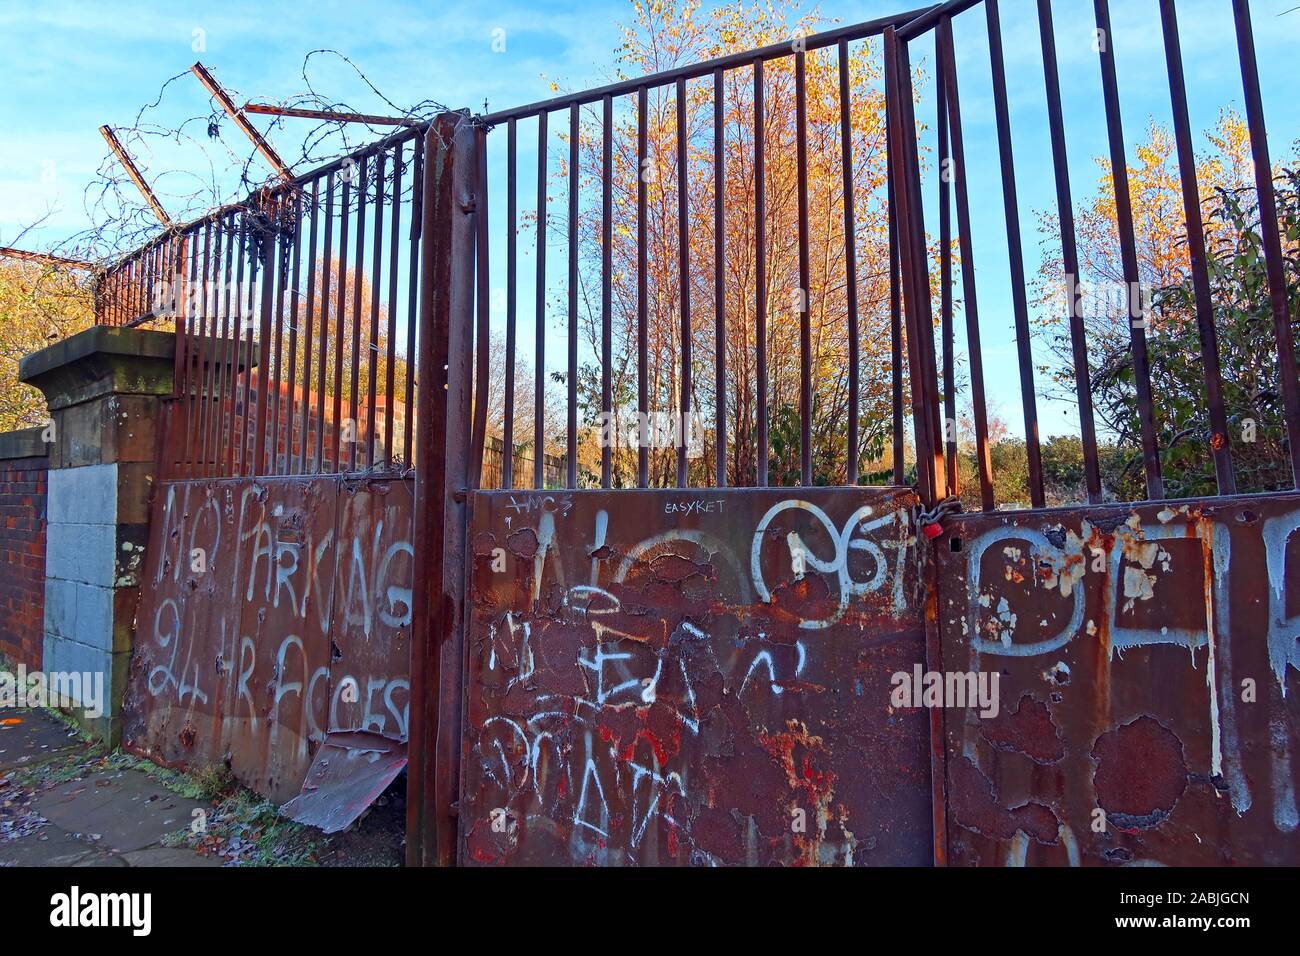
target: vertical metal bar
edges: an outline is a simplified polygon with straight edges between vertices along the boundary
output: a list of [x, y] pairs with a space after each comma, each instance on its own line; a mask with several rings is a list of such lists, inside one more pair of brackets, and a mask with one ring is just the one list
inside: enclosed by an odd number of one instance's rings
[[[1198, 180], [1186, 92], [1176, 10], [1173, 0], [1160, 0], [1161, 16], [1185, 219], [1199, 333], [1201, 360], [1204, 372], [1211, 433], [1209, 443], [1216, 474], [1219, 495], [1234, 495], [1237, 490], [1231, 455], [1226, 414], [1222, 390], [1222, 379], [1209, 276]], [[1040, 0], [1040, 9], [1047, 3], [1050, 17], [1050, 0]]]
[[[384, 184], [386, 164], [386, 153], [381, 150], [376, 156], [374, 232], [372, 243], [371, 309], [367, 361], [368, 368], [367, 401], [366, 469], [374, 469], [375, 459], [376, 429], [379, 350], [379, 309], [383, 255], [383, 228]], [[391, 415], [391, 408], [386, 412]]]
[[1101, 483], [1086, 336], [1079, 287], [1080, 277], [1072, 194], [1068, 164], [1051, 0], [1037, 0], [1054, 168], [1067, 297], [1069, 301], [1069, 316], [1077, 398], [1083, 447], [1085, 478], [1089, 504], [1101, 502]]
[[153, 309], [152, 292], [155, 267], [154, 260], [156, 247], [150, 247], [145, 251], [143, 259], [144, 269], [144, 280], [142, 284], [142, 315], [151, 315]]
[[211, 260], [211, 219], [205, 223], [203, 235], [203, 251], [199, 278], [202, 303], [198, 320], [198, 339], [196, 353], [197, 364], [194, 370], [193, 426], [186, 429], [186, 450], [190, 468], [188, 474], [192, 477], [202, 477], [204, 473], [202, 438], [207, 415], [204, 379], [208, 363], [208, 321], [211, 300], [209, 276]]
[[[332, 253], [335, 182], [332, 171], [326, 178], [325, 219], [323, 245], [320, 313], [321, 321], [315, 427], [316, 441], [314, 464], [314, 473], [319, 474], [323, 472], [326, 421], [325, 412], [325, 399], [328, 386], [327, 377], [327, 358], [329, 351], [329, 321], [331, 294], [331, 279], [334, 267]], [[335, 334], [336, 340], [343, 329], [340, 317], [339, 330]]]
[[841, 160], [843, 183], [845, 258], [849, 364], [847, 453], [846, 480], [849, 485], [858, 485], [860, 464], [860, 355], [857, 268], [856, 257], [856, 221], [854, 195], [853, 131], [848, 41], [841, 39], [838, 45], [838, 61], [841, 141]]
[[[943, 400], [944, 405], [943, 438], [945, 449], [947, 481], [946, 493], [948, 497], [960, 495], [957, 451], [954, 319], [951, 173], [948, 111], [944, 84], [940, 81], [936, 86], [938, 152], [940, 165], [938, 180], [939, 218], [940, 292], [943, 378], [944, 383]], [[942, 53], [937, 53], [937, 58], [942, 60]]]
[[[184, 409], [185, 372], [188, 362], [187, 312], [188, 284], [185, 268], [190, 242], [190, 234], [182, 233], [175, 238], [176, 248], [172, 266], [172, 279], [175, 289], [174, 297], [175, 313], [174, 325], [175, 341], [173, 372], [173, 407]], [[175, 412], [166, 439], [163, 478], [179, 477], [182, 473], [177, 466]], [[111, 295], [115, 289], [110, 281], [105, 295]], [[104, 302], [106, 319], [110, 300]]]
[[1027, 290], [1019, 217], [1016, 179], [998, 0], [985, 0], [1001, 173], [1014, 313], [1028, 464], [1028, 479], [1031, 501], [1034, 508], [1045, 507], [1045, 499], [1032, 350], [1032, 335], [1029, 324]]
[[288, 381], [285, 399], [287, 408], [284, 418], [285, 443], [284, 474], [294, 474], [297, 457], [294, 446], [294, 428], [297, 394], [298, 339], [302, 297], [299, 285], [301, 273], [303, 194], [301, 188], [294, 188], [293, 193], [293, 241], [291, 281], [289, 287], [289, 305], [290, 311], [289, 328]]
[[[238, 219], [239, 255], [236, 265], [235, 294], [234, 360], [232, 368], [230, 439], [226, 453], [227, 459], [226, 476], [242, 475], [244, 458], [243, 449], [247, 441], [246, 433], [239, 427], [240, 395], [241, 385], [247, 382], [251, 367], [251, 329], [245, 283], [246, 258], [248, 249], [247, 217], [242, 211], [236, 214]], [[246, 328], [249, 332], [249, 346], [245, 346], [242, 338]], [[239, 450], [238, 468], [236, 472], [236, 454]]]
[[[466, 545], [464, 490], [467, 479], [468, 406], [470, 401], [469, 330], [473, 314], [474, 225], [465, 210], [474, 166], [474, 134], [468, 122], [453, 114], [442, 114], [430, 128], [426, 139], [427, 173], [423, 181], [419, 332], [416, 495], [413, 526], [414, 578], [419, 583], [413, 594], [407, 819], [407, 861], [409, 865], [450, 865], [456, 858], [455, 812], [461, 739], [463, 622]], [[452, 145], [440, 157], [444, 142]]]
[[140, 313], [142, 316], [151, 314], [153, 306], [152, 295], [152, 286], [154, 267], [154, 247], [147, 247], [142, 254], [143, 280], [141, 284], [141, 309]]
[[674, 431], [677, 445], [677, 487], [687, 487], [689, 482], [688, 451], [684, 426], [690, 413], [692, 398], [692, 344], [689, 212], [689, 171], [687, 105], [685, 79], [679, 78], [676, 83], [676, 122], [678, 238], [680, 344], [681, 360], [680, 394]]
[[892, 130], [901, 160], [895, 167], [900, 218], [900, 247], [906, 308], [907, 339], [911, 377], [919, 493], [923, 503], [930, 507], [936, 502], [943, 483], [944, 462], [937, 427], [937, 374], [933, 358], [933, 326], [926, 255], [923, 207], [920, 192], [919, 163], [916, 152], [911, 71], [906, 43], [900, 42], [894, 29], [886, 31], [886, 49], [895, 74], [894, 103], [898, 120]]
[[419, 262], [423, 224], [423, 201], [424, 137], [417, 137], [414, 141], [414, 150], [412, 174], [412, 208], [409, 247], [407, 340], [407, 369], [405, 399], [406, 412], [404, 426], [404, 452], [408, 470], [414, 466], [414, 423], [416, 374], [415, 361], [418, 321], [417, 317]]
[[724, 125], [724, 72], [721, 67], [714, 70], [714, 259], [715, 379], [715, 483], [718, 488], [727, 487], [727, 374], [726, 303], [725, 269], [726, 265], [726, 179]]
[[[186, 239], [184, 233], [173, 236], [168, 280], [172, 285], [173, 326], [175, 339], [173, 370], [173, 384], [172, 397], [178, 399], [181, 395], [181, 371], [183, 366], [185, 341], [184, 330], [184, 301], [186, 292], [183, 269], [185, 259]], [[166, 470], [163, 477], [172, 477], [174, 463], [169, 455], [163, 459], [163, 466]], [[97, 306], [103, 308], [103, 278], [96, 285]], [[168, 440], [168, 453], [171, 443], [169, 435]]]
[[475, 373], [473, 400], [473, 417], [468, 468], [468, 488], [476, 489], [480, 488], [486, 435], [489, 386], [490, 317], [489, 205], [487, 146], [487, 127], [477, 126], [475, 139], [476, 161], [472, 190], [474, 206], [476, 245], [476, 325], [474, 341]]
[[806, 70], [804, 51], [795, 53], [797, 183], [799, 288], [797, 297], [800, 323], [800, 358], [801, 484], [806, 487], [813, 485], [812, 445], [813, 388], [812, 381], [812, 349], [808, 206]]
[[577, 487], [577, 383], [578, 361], [578, 226], [579, 204], [579, 106], [575, 103], [570, 106], [569, 133], [568, 258], [567, 292], [568, 296], [568, 343], [566, 448], [567, 468], [567, 486], [572, 489]]
[[340, 239], [337, 304], [337, 330], [335, 335], [332, 414], [334, 426], [333, 432], [332, 471], [338, 473], [343, 472], [342, 455], [342, 410], [344, 355], [344, 338], [346, 333], [347, 301], [346, 293], [347, 283], [347, 259], [349, 236], [351, 185], [352, 174], [342, 177], [340, 204]]
[[[310, 205], [311, 211], [307, 273], [306, 323], [303, 353], [303, 394], [300, 430], [301, 439], [298, 471], [301, 475], [307, 472], [309, 438], [311, 433], [310, 422], [312, 371], [316, 306], [316, 281], [319, 201], [320, 181], [319, 177], [312, 180]], [[328, 250], [322, 266], [328, 271]], [[393, 304], [389, 308], [395, 308], [395, 296], [389, 296]]]
[[602, 226], [602, 239], [601, 366], [601, 406], [604, 417], [602, 436], [601, 488], [611, 488], [613, 441], [607, 440], [613, 434], [612, 385], [612, 218], [613, 214], [612, 193], [613, 168], [612, 163], [613, 108], [611, 95], [606, 94], [603, 99]]
[[275, 309], [275, 278], [278, 271], [276, 254], [277, 238], [275, 228], [270, 225], [262, 225], [260, 229], [261, 251], [261, 302], [258, 392], [253, 463], [255, 477], [268, 474], [266, 432], [270, 400], [270, 352], [272, 340], [272, 316]]
[[189, 291], [185, 334], [186, 338], [184, 377], [185, 412], [184, 417], [185, 447], [181, 457], [184, 467], [180, 473], [187, 477], [193, 477], [192, 436], [198, 413], [194, 391], [198, 320], [203, 308], [202, 284], [199, 280], [199, 257], [202, 240], [201, 234], [196, 227], [191, 234], [189, 273]]
[[1135, 380], [1148, 500], [1158, 500], [1164, 497], [1158, 443], [1154, 416], [1144, 314], [1124, 137], [1121, 115], [1108, 0], [1094, 0], [1096, 23], [1098, 31], [1102, 80], [1121, 255], [1125, 280], [1128, 311], [1126, 318], [1131, 338]]
[[277, 243], [276, 255], [273, 260], [276, 284], [273, 342], [273, 380], [266, 411], [269, 417], [269, 446], [268, 475], [279, 475], [279, 428], [283, 398], [282, 375], [285, 313], [288, 281], [288, 265], [290, 233], [285, 224], [287, 196], [277, 197], [275, 214]]
[[219, 351], [217, 336], [217, 324], [220, 307], [219, 278], [223, 248], [223, 238], [220, 218], [212, 222], [213, 230], [211, 268], [207, 278], [205, 299], [209, 304], [207, 310], [211, 313], [210, 320], [209, 341], [207, 347], [208, 364], [202, 375], [204, 414], [199, 440], [201, 447], [202, 463], [200, 473], [205, 477], [215, 472], [213, 440], [214, 423], [220, 411], [216, 390], [219, 379]]
[[537, 230], [537, 251], [535, 305], [535, 360], [534, 417], [534, 488], [541, 489], [545, 487], [545, 330], [547, 195], [547, 114], [544, 110], [538, 117]]
[[952, 153], [949, 169], [955, 185], [963, 291], [963, 308], [965, 315], [976, 445], [977, 468], [979, 473], [982, 507], [987, 512], [995, 511], [996, 505], [989, 440], [976, 277], [976, 262], [973, 247], [963, 128], [951, 19], [946, 17], [939, 22], [937, 37], [941, 87], [944, 91], [949, 140]]
[[348, 460], [348, 469], [354, 471], [358, 470], [358, 446], [361, 441], [361, 428], [359, 420], [359, 383], [361, 352], [362, 298], [365, 260], [364, 256], [366, 233], [366, 211], [368, 184], [368, 157], [363, 157], [359, 164], [359, 176], [357, 194], [356, 250], [355, 255], [353, 291], [351, 353], [348, 373], [349, 387], [348, 417], [352, 430]]
[[[212, 474], [217, 477], [223, 477], [223, 436], [225, 421], [225, 383], [229, 360], [229, 327], [230, 323], [229, 296], [230, 271], [234, 241], [234, 233], [227, 216], [216, 220], [218, 233], [224, 237], [220, 244], [224, 251], [225, 261], [224, 269], [220, 264], [213, 272], [220, 276], [216, 290], [217, 313], [221, 321], [220, 334], [214, 350], [215, 366], [213, 376], [211, 428], [211, 462]], [[217, 333], [214, 320], [214, 338]]]
[[230, 476], [230, 470], [227, 465], [233, 434], [232, 422], [233, 408], [233, 367], [238, 353], [233, 343], [238, 329], [234, 284], [234, 251], [237, 237], [236, 214], [232, 212], [225, 217], [226, 243], [226, 260], [223, 274], [222, 339], [222, 363], [219, 373], [217, 426], [217, 437], [214, 461], [215, 474], [220, 477]]
[[1233, 0], [1233, 7], [1247, 118], [1252, 148], [1259, 206], [1261, 239], [1264, 250], [1270, 300], [1278, 352], [1278, 360], [1294, 484], [1300, 490], [1300, 385], [1297, 381], [1297, 367], [1289, 311], [1286, 278], [1286, 261], [1280, 239], [1271, 160], [1269, 151], [1249, 4], [1248, 0]]
[[895, 180], [897, 149], [894, 142], [893, 127], [897, 122], [892, 88], [895, 82], [892, 70], [887, 68], [885, 72], [886, 108], [888, 234], [890, 269], [890, 319], [893, 483], [901, 487], [905, 480], [905, 453], [902, 355], [903, 345], [903, 333], [901, 291], [901, 268], [899, 248], [897, 201]]
[[[403, 157], [403, 142], [398, 142], [394, 148], [392, 207], [389, 242], [390, 251], [388, 299], [387, 350], [386, 359], [387, 363], [385, 389], [387, 411], [384, 434], [384, 468], [392, 469], [394, 456], [394, 434], [397, 402], [395, 392], [398, 285]], [[417, 189], [418, 182], [412, 181]]]
[[647, 207], [648, 145], [648, 89], [643, 86], [638, 89], [638, 137], [637, 238], [637, 338], [638, 388], [638, 456], [637, 475], [638, 487], [648, 488], [648, 452], [646, 438], [646, 425], [648, 413], [648, 278]]
[[503, 415], [503, 451], [501, 487], [505, 489], [513, 488], [515, 378], [516, 372], [517, 271], [517, 121], [512, 118], [507, 124], [507, 233], [506, 346]]
[[246, 352], [246, 371], [244, 377], [240, 458], [240, 473], [245, 477], [255, 472], [256, 466], [249, 452], [254, 436], [250, 429], [254, 368], [256, 364], [256, 374], [260, 379], [263, 374], [263, 366], [254, 360], [253, 352], [254, 336], [254, 311], [253, 292], [259, 281], [259, 270], [262, 260], [261, 246], [262, 242], [261, 226], [249, 217], [252, 210], [244, 210], [245, 231], [248, 245], [248, 296], [242, 307], [245, 317], [244, 322], [248, 331], [248, 340]]
[[268, 420], [268, 435], [269, 457], [266, 461], [266, 475], [279, 475], [279, 407], [281, 400], [282, 345], [285, 340], [285, 290], [288, 270], [285, 263], [287, 235], [283, 231], [283, 208], [277, 195], [272, 230], [276, 247], [272, 260], [272, 270], [264, 277], [276, 285], [276, 291], [272, 298], [272, 332], [270, 336], [270, 346], [273, 350], [267, 367], [270, 374], [269, 387], [266, 391], [265, 415]]
[[759, 487], [767, 487], [769, 483], [768, 382], [767, 353], [767, 306], [768, 302], [766, 240], [767, 217], [766, 200], [765, 129], [766, 120], [764, 98], [764, 60], [756, 57], [753, 68], [754, 96], [755, 241], [755, 270], [756, 292], [755, 325], [756, 359], [757, 483]]

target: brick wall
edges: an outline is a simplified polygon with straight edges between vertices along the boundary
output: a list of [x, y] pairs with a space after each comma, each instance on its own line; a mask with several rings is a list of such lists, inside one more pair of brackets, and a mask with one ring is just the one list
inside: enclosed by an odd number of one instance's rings
[[42, 662], [45, 563], [46, 559], [47, 480], [48, 464], [40, 428], [0, 434], [0, 653], [16, 663], [24, 663], [30, 668], [39, 668]]

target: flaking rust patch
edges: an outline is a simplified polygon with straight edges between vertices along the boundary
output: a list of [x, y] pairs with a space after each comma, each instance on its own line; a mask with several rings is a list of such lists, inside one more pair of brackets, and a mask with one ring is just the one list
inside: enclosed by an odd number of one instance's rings
[[1059, 762], [1065, 755], [1065, 744], [1046, 704], [1029, 694], [1024, 694], [1013, 713], [1002, 711], [997, 718], [981, 721], [982, 735], [999, 751], [1021, 753], [1039, 765], [1047, 765]]
[[810, 734], [804, 722], [792, 719], [787, 722], [787, 732], [773, 735], [760, 735], [759, 742], [785, 771], [788, 786], [811, 804], [815, 826], [815, 840], [796, 834], [794, 842], [801, 855], [801, 862], [807, 865], [816, 864], [819, 844], [826, 838], [831, 812], [836, 776], [833, 771], [820, 769], [818, 764], [829, 757], [823, 738]]
[[1186, 787], [1188, 770], [1185, 762], [1183, 744], [1176, 734], [1151, 717], [1143, 716], [1099, 737], [1090, 753], [1097, 766], [1094, 776], [1094, 788], [1099, 804], [1113, 825], [1126, 830], [1153, 828], [1168, 819]]
[[949, 803], [953, 819], [958, 825], [991, 839], [1008, 840], [1021, 830], [1040, 844], [1054, 846], [1059, 842], [1060, 820], [1050, 808], [1040, 803], [1029, 802], [1011, 809], [1003, 807], [997, 799], [992, 782], [964, 755], [950, 762], [949, 781]]
[[530, 528], [525, 528], [516, 531], [507, 536], [506, 541], [508, 550], [517, 557], [526, 560], [532, 559], [536, 554], [540, 545], [540, 541], [536, 532]]

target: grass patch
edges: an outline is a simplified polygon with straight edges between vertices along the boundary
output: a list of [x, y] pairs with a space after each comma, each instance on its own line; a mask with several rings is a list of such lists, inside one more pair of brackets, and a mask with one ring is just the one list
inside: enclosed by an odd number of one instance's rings
[[164, 845], [188, 847], [203, 855], [220, 857], [230, 865], [272, 867], [317, 865], [317, 853], [321, 836], [319, 832], [282, 817], [274, 804], [240, 788], [217, 802], [206, 818], [165, 838]]

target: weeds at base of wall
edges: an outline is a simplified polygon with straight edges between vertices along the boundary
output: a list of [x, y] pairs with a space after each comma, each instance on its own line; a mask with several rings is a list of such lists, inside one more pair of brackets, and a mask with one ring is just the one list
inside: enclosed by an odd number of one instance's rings
[[201, 828], [185, 827], [163, 838], [164, 846], [189, 848], [202, 855], [221, 857], [228, 865], [265, 867], [282, 866], [316, 866], [320, 833], [281, 817], [275, 805], [245, 790], [239, 790], [214, 803]]

